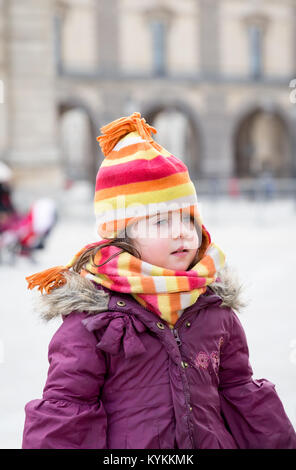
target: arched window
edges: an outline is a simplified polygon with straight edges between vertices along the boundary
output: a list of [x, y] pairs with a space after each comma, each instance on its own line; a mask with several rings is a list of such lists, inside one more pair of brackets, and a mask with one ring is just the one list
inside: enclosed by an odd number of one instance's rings
[[170, 104], [156, 104], [144, 113], [146, 120], [157, 129], [157, 134], [153, 138], [169, 152], [184, 162], [188, 169], [193, 181], [202, 175], [202, 164], [201, 137], [200, 130], [197, 124], [195, 113], [181, 102], [175, 104], [171, 102]]
[[90, 118], [86, 111], [82, 108], [76, 107], [61, 109], [59, 127], [61, 150], [61, 155], [63, 167], [66, 178], [73, 181], [82, 180], [91, 180], [92, 162], [92, 142], [94, 138], [92, 131]]
[[235, 175], [242, 178], [254, 177], [258, 176], [267, 169], [276, 177], [289, 177], [293, 170], [292, 142], [288, 127], [282, 116], [270, 105], [263, 108], [256, 108], [244, 116], [238, 124], [235, 136]]

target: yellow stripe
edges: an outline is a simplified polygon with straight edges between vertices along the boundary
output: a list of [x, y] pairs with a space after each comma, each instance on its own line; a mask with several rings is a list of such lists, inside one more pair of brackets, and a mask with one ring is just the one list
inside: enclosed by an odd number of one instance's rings
[[219, 255], [219, 265], [220, 266], [216, 267], [218, 272], [219, 268], [220, 268], [224, 266], [226, 257], [224, 253], [218, 246], [213, 243], [213, 247], [214, 245], [217, 250]]
[[153, 276], [163, 276], [163, 268], [155, 265], [150, 265], [152, 266], [151, 273], [150, 275]]
[[136, 291], [138, 293], [144, 293], [143, 290], [142, 282], [141, 281], [141, 277], [139, 276], [128, 276], [127, 279], [132, 289], [132, 291]]
[[[184, 184], [161, 190], [151, 192], [147, 191], [147, 193], [144, 192], [140, 194], [140, 198], [138, 193], [130, 195], [125, 195], [125, 208], [135, 203], [139, 204], [139, 202], [144, 205], [155, 203], [166, 202], [175, 200], [179, 198], [196, 194], [194, 186], [192, 182], [189, 182]], [[98, 201], [94, 203], [95, 209], [95, 213], [98, 214], [106, 211], [106, 206], [109, 205], [113, 207], [113, 209], [118, 209], [118, 197], [113, 197], [115, 198], [104, 199], [104, 201]]]
[[207, 266], [203, 265], [203, 260], [202, 260], [198, 263], [196, 271], [197, 272], [199, 276], [203, 277], [207, 277], [208, 275], [208, 270]]
[[196, 289], [190, 292], [190, 305], [191, 305], [196, 302], [197, 299], [200, 294], [200, 289]]
[[132, 137], [140, 137], [139, 133], [137, 131], [133, 131], [127, 134], [119, 140], [121, 141], [119, 142], [127, 140]]
[[130, 294], [143, 306], [146, 308], [148, 308], [148, 303], [143, 299], [136, 294], [134, 293]]
[[154, 148], [152, 146], [151, 149], [144, 151], [146, 150], [141, 150], [129, 156], [120, 158], [118, 159], [111, 159], [113, 160], [104, 159], [101, 165], [102, 169], [104, 167], [109, 167], [120, 164], [125, 163], [139, 159], [147, 160], [151, 160], [155, 158], [161, 154], [162, 156], [166, 158], [172, 156], [171, 153], [170, 153], [166, 151], [161, 153]]
[[[110, 277], [105, 274], [101, 273], [100, 273], [99, 277], [95, 272], [93, 275], [93, 280], [96, 282], [108, 288], [110, 288], [113, 283], [113, 282]], [[87, 268], [89, 267], [90, 269], [90, 265], [86, 265], [86, 270], [88, 270], [91, 274], [91, 270]], [[96, 281], [101, 281], [99, 282]]]
[[[140, 133], [139, 135], [138, 131], [133, 131], [129, 133], [125, 135], [125, 136], [121, 138], [119, 142], [121, 142], [129, 139], [130, 138], [136, 137], [140, 137]], [[161, 150], [161, 155], [163, 151], [166, 156], [171, 156], [171, 153], [166, 150], [166, 149], [161, 146], [162, 152]], [[149, 143], [150, 142], [146, 141], [147, 142]], [[160, 145], [159, 143], [158, 145]], [[154, 150], [156, 150], [155, 148]], [[159, 152], [158, 153], [159, 155]]]
[[118, 271], [118, 275], [126, 277], [129, 273], [128, 267], [130, 258], [130, 254], [126, 252], [122, 252], [117, 258], [118, 262], [117, 267]]
[[160, 310], [163, 319], [164, 318], [166, 320], [170, 320], [170, 314], [169, 316], [170, 308], [170, 303], [169, 296], [166, 294], [160, 294], [157, 296], [158, 304], [158, 310]]
[[143, 293], [143, 288], [140, 275], [135, 276], [131, 276], [130, 273], [129, 264], [131, 256], [128, 252], [123, 252], [118, 258], [118, 275], [125, 278], [129, 284], [132, 289], [139, 293]]
[[165, 277], [166, 284], [166, 288], [167, 292], [178, 292], [178, 284], [177, 280], [175, 276]]

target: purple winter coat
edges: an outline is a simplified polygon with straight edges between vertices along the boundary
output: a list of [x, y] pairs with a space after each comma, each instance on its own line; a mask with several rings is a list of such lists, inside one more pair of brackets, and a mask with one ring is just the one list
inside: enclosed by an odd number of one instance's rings
[[64, 320], [49, 344], [49, 372], [42, 399], [31, 400], [25, 407], [26, 415], [22, 448], [125, 449], [249, 449], [258, 448], [281, 449], [296, 448], [296, 435], [272, 383], [266, 379], [254, 380], [249, 362], [247, 341], [241, 324], [233, 309], [238, 303], [238, 290], [229, 282], [214, 284], [190, 307], [185, 310], [172, 331], [165, 322], [134, 300], [131, 295], [118, 293], [94, 284], [90, 281], [73, 273], [68, 275], [68, 284], [44, 296], [47, 319], [61, 313]]

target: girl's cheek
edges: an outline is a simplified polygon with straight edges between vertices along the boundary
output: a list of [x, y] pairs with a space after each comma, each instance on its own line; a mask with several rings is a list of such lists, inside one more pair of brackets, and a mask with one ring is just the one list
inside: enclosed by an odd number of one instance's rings
[[199, 237], [197, 232], [195, 228], [192, 228], [188, 230], [186, 238], [190, 248], [192, 249], [197, 248], [198, 248], [200, 244], [199, 241]]
[[195, 234], [193, 238], [194, 247], [197, 248], [199, 248], [200, 245], [202, 240], [199, 237], [196, 231], [195, 230]]

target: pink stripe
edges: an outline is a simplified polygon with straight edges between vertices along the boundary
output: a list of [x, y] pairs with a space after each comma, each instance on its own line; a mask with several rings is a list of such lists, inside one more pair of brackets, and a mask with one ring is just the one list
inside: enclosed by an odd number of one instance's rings
[[[110, 285], [109, 289], [120, 292], [127, 293], [131, 293], [131, 287], [128, 281], [127, 277], [122, 277], [118, 276], [118, 268], [119, 256], [117, 256], [100, 268], [98, 268], [98, 272], [105, 274], [112, 280], [112, 284]], [[107, 257], [105, 254], [104, 259], [100, 260], [100, 264], [111, 256], [111, 254], [116, 253], [119, 249], [116, 247], [112, 247]], [[108, 252], [106, 249], [106, 255]], [[104, 248], [101, 250], [104, 251]]]
[[200, 288], [205, 286], [206, 280], [205, 278], [199, 278], [196, 272], [196, 276], [198, 277], [194, 278], [190, 277], [189, 280], [189, 284], [190, 288], [189, 291], [195, 289]]
[[154, 313], [158, 315], [159, 316], [161, 316], [161, 312], [159, 311], [158, 304], [158, 300], [156, 295], [150, 294], [138, 294], [139, 296], [145, 300], [148, 304], [148, 309], [153, 309]]
[[198, 275], [196, 271], [190, 271], [190, 276], [188, 276], [188, 272], [185, 272], [186, 274], [185, 273], [184, 275], [184, 271], [178, 270], [175, 271], [175, 276], [187, 277], [188, 282], [189, 286], [189, 291], [195, 289], [199, 288], [204, 286], [206, 281], [205, 278], [201, 277], [198, 277]]
[[103, 167], [99, 169], [96, 185], [96, 191], [111, 187], [127, 184], [148, 181], [161, 178], [179, 173], [188, 171], [186, 166], [180, 160], [173, 156], [165, 158], [161, 155], [160, 155], [149, 161], [141, 159], [126, 163], [115, 165], [111, 167]]
[[130, 283], [129, 283], [127, 278], [126, 277], [122, 277], [114, 276], [113, 277], [114, 282], [110, 288], [112, 290], [114, 290], [125, 293], [131, 293], [131, 288]]

